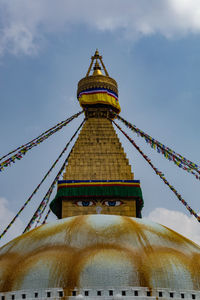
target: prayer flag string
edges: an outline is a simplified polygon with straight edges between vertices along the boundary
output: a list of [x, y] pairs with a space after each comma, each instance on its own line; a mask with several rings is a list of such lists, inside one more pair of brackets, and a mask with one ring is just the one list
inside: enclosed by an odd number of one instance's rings
[[188, 204], [177, 191], [167, 180], [162, 172], [157, 169], [152, 163], [151, 161], [142, 151], [136, 144], [133, 139], [130, 138], [121, 128], [121, 127], [112, 120], [112, 121], [115, 125], [124, 135], [133, 145], [139, 152], [148, 163], [153, 169], [158, 176], [159, 174], [159, 176], [163, 181], [172, 191], [177, 197], [179, 201], [183, 204], [190, 213], [192, 215], [200, 222], [200, 216], [197, 215], [197, 214]]
[[30, 202], [32, 198], [36, 193], [39, 189], [42, 184], [51, 172], [58, 162], [64, 153], [67, 149], [68, 146], [72, 139], [67, 144], [61, 153], [55, 161], [51, 167], [45, 175], [41, 181], [30, 196], [18, 212], [5, 229], [0, 235], [0, 239], [2, 238], [13, 224], [18, 217], [25, 208], [29, 202]]
[[51, 209], [49, 209], [46, 215], [42, 224], [45, 224], [48, 217], [51, 211]]
[[83, 113], [83, 111], [82, 111], [78, 113], [56, 125], [36, 138], [33, 140], [24, 145], [21, 146], [14, 150], [3, 156], [0, 160], [17, 151], [19, 151], [17, 153], [11, 156], [0, 164], [0, 172], [4, 170], [4, 168], [9, 166], [13, 163], [15, 163], [15, 160], [21, 160], [26, 153], [32, 148], [36, 146], [41, 143], [53, 134], [58, 131], [69, 123], [74, 119], [78, 117], [79, 115]]
[[177, 153], [168, 147], [159, 142], [153, 138], [149, 135], [145, 133], [138, 128], [127, 121], [120, 116], [116, 114], [114, 115], [121, 121], [129, 128], [133, 131], [137, 133], [138, 136], [143, 137], [148, 144], [159, 153], [163, 154], [165, 158], [169, 160], [169, 161], [173, 161], [175, 165], [176, 165], [180, 168], [190, 173], [196, 177], [196, 179], [200, 180], [200, 175], [199, 177], [200, 171], [200, 166], [192, 162], [181, 155]]
[[[26, 227], [23, 233], [24, 233], [30, 230], [32, 226], [37, 220], [38, 219], [40, 220], [43, 213], [48, 203], [53, 190], [59, 178], [63, 171], [68, 160], [72, 150], [71, 150], [64, 162], [62, 166], [52, 183], [45, 196], [38, 207], [33, 216]], [[85, 118], [67, 144], [65, 148], [67, 148], [71, 142], [77, 134], [80, 129], [83, 125], [85, 121]]]

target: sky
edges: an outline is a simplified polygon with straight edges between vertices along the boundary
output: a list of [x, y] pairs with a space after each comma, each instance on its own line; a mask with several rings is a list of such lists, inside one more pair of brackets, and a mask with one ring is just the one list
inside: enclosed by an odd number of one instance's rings
[[[200, 165], [199, 153], [200, 143], [199, 135], [200, 87], [200, 0], [103, 0], [99, 1], [85, 0], [28, 0], [0, 0], [0, 80], [1, 126], [0, 135], [1, 145], [0, 152], [1, 156], [34, 138], [44, 131], [81, 110], [76, 95], [78, 81], [85, 76], [92, 56], [98, 47], [110, 76], [118, 82], [121, 116], [167, 146], [194, 162]], [[23, 159], [1, 172], [0, 189], [0, 231], [2, 231], [28, 198], [76, 130], [84, 117], [80, 117], [39, 145], [28, 152]], [[118, 134], [131, 164], [135, 179], [140, 179], [144, 200], [143, 217], [167, 226], [200, 244], [200, 225], [189, 213], [133, 147], [119, 132]], [[196, 212], [200, 213], [199, 203], [200, 183], [191, 175], [180, 169], [149, 147], [145, 141], [126, 128], [122, 126], [141, 148], [159, 170], [163, 172], [168, 180]], [[15, 224], [0, 241], [0, 245], [21, 234], [36, 209], [61, 166], [62, 160], [43, 186], [17, 220]], [[49, 222], [57, 219], [52, 213], [49, 218]]]

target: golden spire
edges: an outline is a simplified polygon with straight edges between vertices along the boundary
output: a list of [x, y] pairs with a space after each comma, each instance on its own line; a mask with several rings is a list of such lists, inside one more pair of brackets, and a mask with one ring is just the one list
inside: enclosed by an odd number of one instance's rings
[[91, 62], [86, 76], [79, 81], [78, 86], [78, 98], [80, 105], [84, 108], [86, 117], [85, 122], [74, 145], [69, 158], [63, 175], [63, 179], [58, 185], [58, 191], [56, 196], [51, 205], [52, 211], [60, 218], [78, 215], [93, 214], [113, 214], [118, 215], [139, 217], [143, 202], [139, 182], [134, 182], [134, 175], [123, 148], [117, 135], [110, 119], [115, 117], [115, 113], [120, 113], [120, 106], [118, 100], [117, 82], [109, 76], [107, 71], [97, 50], [91, 58]]

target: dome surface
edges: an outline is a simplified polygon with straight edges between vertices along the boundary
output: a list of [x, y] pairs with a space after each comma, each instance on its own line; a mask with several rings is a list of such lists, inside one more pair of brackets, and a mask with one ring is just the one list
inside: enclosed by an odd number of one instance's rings
[[32, 289], [62, 287], [66, 289], [83, 288], [87, 287], [132, 286], [156, 288], [160, 287], [181, 290], [200, 290], [200, 247], [177, 233], [161, 225], [146, 220], [112, 215], [88, 215], [67, 218], [41, 226], [11, 241], [0, 249], [0, 291], [25, 290]]

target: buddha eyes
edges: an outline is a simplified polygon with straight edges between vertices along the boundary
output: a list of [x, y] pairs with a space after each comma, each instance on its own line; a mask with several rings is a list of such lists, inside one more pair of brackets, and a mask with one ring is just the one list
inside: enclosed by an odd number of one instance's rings
[[[87, 207], [94, 206], [97, 204], [93, 201], [89, 200], [85, 200], [81, 201], [77, 201], [76, 204], [76, 205], [82, 207]], [[114, 201], [103, 201], [102, 204], [106, 206], [112, 207], [121, 206], [119, 205], [123, 204], [123, 202], [118, 200]]]
[[93, 206], [94, 204], [94, 202], [92, 201], [78, 201], [75, 203], [79, 206], [86, 207]]
[[118, 200], [116, 201], [104, 201], [104, 203], [107, 207], [108, 206], [112, 207], [119, 206], [124, 202]]

